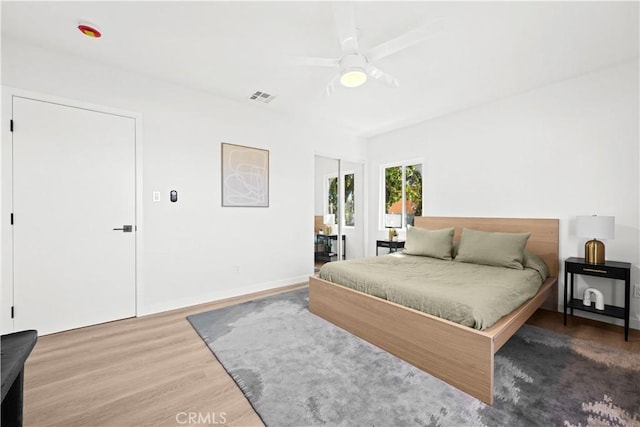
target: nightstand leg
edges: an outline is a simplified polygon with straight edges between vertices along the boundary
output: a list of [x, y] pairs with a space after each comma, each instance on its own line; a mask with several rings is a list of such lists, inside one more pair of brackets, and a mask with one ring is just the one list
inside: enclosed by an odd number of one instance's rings
[[625, 330], [624, 329], [625, 335], [625, 341], [628, 341], [629, 326], [630, 308], [630, 270], [627, 270], [625, 281], [625, 300], [624, 313], [625, 317], [624, 322], [625, 322], [624, 326]]
[[[573, 301], [574, 297], [574, 273], [571, 273], [570, 276], [570, 301]], [[571, 306], [570, 311], [571, 316], [573, 316], [573, 306], [572, 308]]]
[[564, 326], [568, 325], [567, 324], [567, 284], [568, 286], [567, 279], [568, 279], [566, 266], [565, 265], [564, 284]]

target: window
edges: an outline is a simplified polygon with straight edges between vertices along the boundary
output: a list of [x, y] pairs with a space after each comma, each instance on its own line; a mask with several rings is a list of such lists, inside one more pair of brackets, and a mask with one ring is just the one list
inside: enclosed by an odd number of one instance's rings
[[402, 228], [414, 224], [414, 216], [422, 216], [422, 163], [410, 163], [383, 167], [384, 179], [384, 209], [383, 222], [384, 227]]
[[[345, 216], [343, 224], [346, 226], [355, 226], [355, 173], [348, 173], [343, 175], [344, 203], [345, 203], [344, 216]], [[336, 224], [339, 216], [338, 211], [339, 202], [338, 197], [338, 181], [336, 176], [328, 177], [327, 186], [327, 214], [334, 215], [333, 218], [335, 218], [334, 224]]]

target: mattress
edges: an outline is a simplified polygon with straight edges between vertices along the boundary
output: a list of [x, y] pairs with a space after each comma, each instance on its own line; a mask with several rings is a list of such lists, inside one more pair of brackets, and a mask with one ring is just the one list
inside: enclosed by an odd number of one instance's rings
[[486, 329], [536, 294], [545, 279], [540, 272], [532, 268], [522, 270], [435, 259], [429, 257], [408, 255], [403, 253], [394, 253], [384, 256], [356, 259], [345, 261], [327, 263], [320, 269], [319, 277], [325, 280], [467, 326], [480, 330]]

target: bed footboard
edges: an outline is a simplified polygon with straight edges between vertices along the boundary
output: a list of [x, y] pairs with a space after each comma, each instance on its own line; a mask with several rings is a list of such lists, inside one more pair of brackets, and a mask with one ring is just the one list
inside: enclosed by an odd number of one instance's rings
[[446, 320], [356, 291], [312, 276], [309, 282], [309, 308], [311, 312], [325, 319], [467, 393], [491, 405], [493, 401], [494, 344], [491, 336]]

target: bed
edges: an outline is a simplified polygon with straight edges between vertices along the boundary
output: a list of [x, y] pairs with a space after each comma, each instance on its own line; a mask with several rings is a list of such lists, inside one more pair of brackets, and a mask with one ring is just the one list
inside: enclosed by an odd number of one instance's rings
[[550, 275], [531, 298], [484, 330], [479, 330], [466, 326], [315, 277], [309, 279], [309, 308], [311, 312], [372, 343], [488, 404], [493, 404], [493, 381], [494, 355], [535, 311], [543, 307], [557, 312], [558, 235], [558, 219], [525, 219], [426, 217], [416, 217], [414, 226], [434, 230], [455, 226], [454, 240], [458, 240], [463, 228], [494, 232], [531, 232], [526, 249], [544, 260], [548, 267]]

